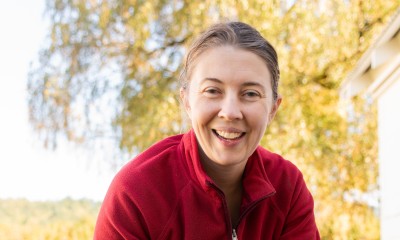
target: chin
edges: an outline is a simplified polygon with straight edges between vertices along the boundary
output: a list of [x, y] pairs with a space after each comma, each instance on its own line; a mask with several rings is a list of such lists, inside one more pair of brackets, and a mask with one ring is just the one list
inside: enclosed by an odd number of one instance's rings
[[244, 160], [241, 158], [237, 158], [237, 156], [231, 157], [229, 156], [225, 156], [227, 157], [221, 158], [220, 157], [218, 161], [214, 161], [218, 164], [224, 166], [229, 166], [238, 164], [243, 162]]

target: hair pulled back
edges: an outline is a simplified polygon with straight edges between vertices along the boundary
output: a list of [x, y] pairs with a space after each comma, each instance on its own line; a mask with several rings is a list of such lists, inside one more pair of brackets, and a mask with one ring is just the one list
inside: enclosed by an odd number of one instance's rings
[[222, 23], [216, 24], [207, 29], [204, 33], [200, 35], [198, 39], [193, 42], [185, 58], [184, 67], [180, 78], [181, 84], [184, 89], [186, 88], [192, 71], [195, 66], [195, 61], [202, 53], [211, 48], [221, 46], [228, 45], [252, 52], [260, 57], [264, 60], [271, 75], [271, 85], [273, 93], [273, 98], [275, 102], [278, 97], [278, 85], [280, 74], [277, 53], [271, 44], [264, 38], [261, 35], [258, 31], [246, 23], [240, 22], [228, 22], [226, 23]]

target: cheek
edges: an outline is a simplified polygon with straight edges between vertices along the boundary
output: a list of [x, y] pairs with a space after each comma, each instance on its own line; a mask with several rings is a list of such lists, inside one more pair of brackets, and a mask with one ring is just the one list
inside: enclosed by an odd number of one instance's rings
[[193, 123], [195, 122], [198, 124], [206, 124], [213, 120], [217, 115], [218, 113], [218, 104], [212, 101], [210, 101], [206, 99], [200, 98], [195, 98], [197, 99], [193, 99], [190, 101], [191, 109], [191, 119]]
[[[264, 104], [260, 104], [260, 105], [252, 109], [247, 109], [247, 120], [249, 124], [250, 125], [255, 128], [259, 131], [267, 126], [267, 125], [269, 121], [270, 112], [269, 106], [268, 106]], [[263, 134], [264, 133], [260, 132], [262, 136]]]

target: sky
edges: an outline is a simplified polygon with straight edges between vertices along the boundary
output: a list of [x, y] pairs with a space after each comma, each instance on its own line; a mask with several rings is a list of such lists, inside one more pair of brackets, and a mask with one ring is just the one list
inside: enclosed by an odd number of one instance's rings
[[12, 1], [3, 1], [0, 8], [0, 113], [0, 198], [26, 198], [30, 200], [58, 200], [68, 197], [76, 199], [87, 198], [99, 201], [103, 199], [109, 185], [116, 170], [110, 170], [110, 166], [104, 161], [104, 157], [64, 142], [55, 150], [45, 149], [39, 139], [37, 134], [33, 131], [28, 122], [28, 113], [26, 85], [28, 72], [30, 63], [36, 58], [46, 36], [46, 23], [43, 13], [45, 0], [14, 0]]

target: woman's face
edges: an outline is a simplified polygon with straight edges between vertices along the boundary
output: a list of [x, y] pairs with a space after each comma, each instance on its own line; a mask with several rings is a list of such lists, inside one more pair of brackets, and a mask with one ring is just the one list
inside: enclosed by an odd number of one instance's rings
[[219, 165], [226, 166], [241, 164], [245, 164], [248, 158], [255, 150], [264, 134], [267, 126], [273, 118], [279, 106], [281, 99], [274, 102], [271, 85], [271, 76], [265, 62], [257, 55], [252, 52], [230, 46], [221, 46], [208, 49], [199, 56], [190, 76], [189, 84], [186, 90], [181, 89], [181, 96], [203, 154], [207, 159]]

